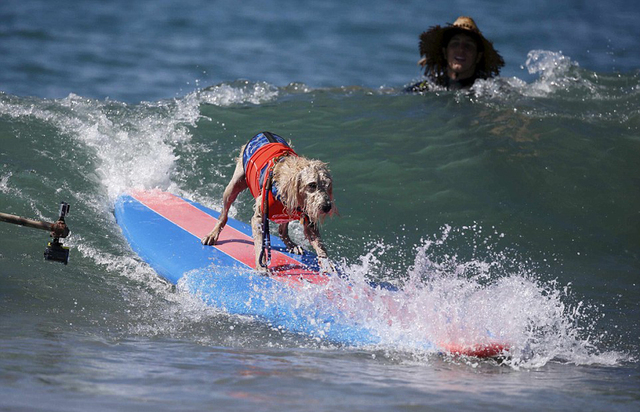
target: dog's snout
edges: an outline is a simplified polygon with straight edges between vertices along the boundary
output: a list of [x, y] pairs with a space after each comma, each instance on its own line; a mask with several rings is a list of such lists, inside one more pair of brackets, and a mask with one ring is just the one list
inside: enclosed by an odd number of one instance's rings
[[322, 212], [324, 213], [328, 213], [331, 211], [332, 205], [331, 201], [328, 201], [324, 203], [322, 207]]

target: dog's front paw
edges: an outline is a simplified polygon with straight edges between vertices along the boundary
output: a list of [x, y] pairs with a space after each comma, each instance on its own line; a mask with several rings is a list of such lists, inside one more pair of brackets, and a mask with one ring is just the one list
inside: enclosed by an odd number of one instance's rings
[[323, 273], [327, 273], [332, 274], [337, 272], [333, 264], [328, 258], [324, 257], [318, 257], [318, 263], [320, 268], [320, 272]]
[[213, 231], [201, 239], [201, 244], [211, 246], [216, 244], [218, 238], [218, 234], [214, 231]]
[[304, 250], [301, 246], [297, 245], [296, 246], [290, 247], [287, 248], [287, 252], [294, 254], [302, 255], [304, 251]]

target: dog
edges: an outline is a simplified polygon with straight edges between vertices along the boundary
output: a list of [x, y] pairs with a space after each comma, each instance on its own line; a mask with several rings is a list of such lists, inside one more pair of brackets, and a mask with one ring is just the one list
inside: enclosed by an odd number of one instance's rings
[[213, 230], [200, 241], [205, 245], [215, 245], [221, 232], [227, 223], [229, 209], [240, 193], [248, 188], [255, 200], [254, 211], [251, 224], [255, 255], [255, 267], [266, 271], [268, 266], [268, 246], [265, 242], [269, 235], [267, 218], [278, 224], [278, 232], [289, 253], [303, 254], [303, 248], [295, 244], [289, 236], [288, 227], [289, 222], [299, 220], [303, 225], [304, 235], [316, 252], [320, 266], [323, 271], [335, 272], [333, 265], [329, 262], [326, 250], [319, 233], [319, 224], [328, 216], [334, 215], [337, 211], [333, 197], [333, 181], [326, 163], [297, 155], [283, 138], [270, 132], [261, 132], [256, 135], [245, 145], [241, 148], [241, 154], [237, 159], [234, 173], [223, 194], [223, 209]]

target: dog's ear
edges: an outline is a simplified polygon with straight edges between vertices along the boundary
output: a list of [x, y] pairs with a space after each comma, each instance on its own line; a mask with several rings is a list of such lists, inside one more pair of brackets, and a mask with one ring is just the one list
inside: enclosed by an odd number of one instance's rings
[[331, 207], [331, 211], [327, 214], [330, 216], [340, 216], [335, 200], [333, 194], [333, 184], [332, 179], [330, 174], [329, 173], [330, 184], [329, 182], [328, 193], [329, 197], [331, 201], [332, 206]]
[[294, 190], [293, 194], [296, 198], [296, 207], [302, 208], [305, 204], [305, 200], [306, 196], [305, 186], [303, 182], [301, 173], [297, 173], [294, 180]]
[[301, 187], [301, 183], [300, 174], [296, 172], [296, 170], [292, 168], [287, 168], [286, 170], [282, 170], [278, 175], [278, 179], [277, 183], [278, 191], [285, 206], [287, 208], [293, 211], [304, 204], [304, 198], [301, 199], [300, 195]]

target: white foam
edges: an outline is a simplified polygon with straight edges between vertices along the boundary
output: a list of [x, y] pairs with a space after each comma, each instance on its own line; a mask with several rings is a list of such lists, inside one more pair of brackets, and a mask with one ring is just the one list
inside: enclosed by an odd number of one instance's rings
[[264, 82], [238, 81], [230, 84], [224, 83], [206, 88], [192, 93], [195, 96], [203, 103], [219, 106], [227, 106], [250, 103], [253, 104], [262, 104], [274, 100], [279, 94], [278, 88], [268, 83]]
[[278, 96], [278, 89], [266, 83], [236, 82], [231, 84], [222, 84], [193, 92], [182, 98], [151, 103], [143, 102], [137, 105], [130, 105], [120, 102], [91, 100], [72, 94], [61, 100], [47, 100], [15, 98], [9, 97], [0, 101], [0, 113], [16, 118], [27, 117], [39, 119], [59, 129], [62, 134], [70, 137], [88, 149], [95, 166], [87, 177], [103, 186], [108, 199], [112, 201], [120, 194], [129, 189], [136, 188], [150, 189], [155, 187], [180, 193], [180, 189], [171, 179], [178, 159], [175, 153], [176, 146], [188, 144], [192, 137], [187, 127], [194, 127], [201, 118], [200, 104], [213, 104], [221, 106], [250, 103], [257, 104], [272, 100]]
[[[542, 280], [547, 275], [526, 261], [506, 251], [491, 251], [484, 257], [461, 258], [455, 253], [443, 253], [451, 242], [449, 238], [471, 232], [471, 242], [489, 245], [485, 251], [491, 249], [495, 239], [480, 235], [482, 228], [476, 226], [464, 229], [444, 228], [441, 238], [428, 240], [417, 246], [415, 262], [407, 273], [394, 275], [395, 284], [401, 279], [402, 286], [399, 291], [370, 287], [367, 281], [376, 275], [374, 271], [384, 245], [364, 254], [357, 263], [342, 266], [343, 272], [348, 275], [349, 283], [337, 279], [325, 285], [308, 285], [294, 294], [265, 291], [264, 300], [281, 303], [285, 299], [312, 323], [318, 313], [328, 314], [341, 322], [363, 325], [373, 331], [380, 338], [379, 349], [420, 354], [438, 353], [449, 345], [470, 345], [500, 343], [509, 346], [509, 358], [504, 363], [514, 368], [538, 368], [552, 361], [579, 364], [599, 364], [614, 365], [629, 357], [625, 354], [604, 348], [602, 332], [597, 332], [595, 326], [601, 316], [597, 308], [576, 296], [568, 285]], [[494, 234], [499, 239], [504, 234]]]
[[526, 97], [546, 97], [559, 91], [566, 91], [579, 89], [594, 93], [595, 87], [577, 71], [579, 64], [560, 52], [541, 50], [533, 50], [528, 53], [526, 62], [524, 66], [529, 74], [538, 76], [533, 82], [528, 83], [516, 77], [508, 78], [501, 77], [487, 80], [479, 80], [474, 84], [473, 89], [478, 96], [499, 98]]

